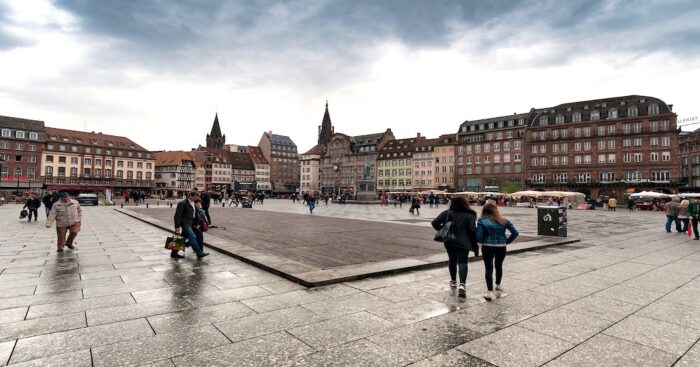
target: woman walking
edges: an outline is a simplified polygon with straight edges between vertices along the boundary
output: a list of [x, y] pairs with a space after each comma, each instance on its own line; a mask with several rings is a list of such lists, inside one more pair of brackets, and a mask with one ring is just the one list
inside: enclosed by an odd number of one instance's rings
[[448, 255], [448, 268], [451, 278], [450, 287], [454, 288], [458, 285], [456, 279], [457, 273], [457, 268], [459, 268], [459, 284], [458, 291], [460, 297], [466, 297], [466, 282], [468, 269], [467, 260], [470, 249], [478, 248], [475, 235], [475, 230], [476, 212], [470, 208], [468, 203], [464, 197], [456, 197], [452, 199], [451, 204], [448, 210], [444, 211], [434, 219], [431, 223], [434, 229], [439, 230], [444, 226], [446, 222], [451, 221], [454, 236], [454, 240], [445, 242], [444, 245]]
[[[493, 291], [493, 271], [495, 265], [496, 275], [496, 290], [500, 291], [503, 272], [502, 265], [506, 255], [506, 245], [511, 243], [516, 239], [519, 234], [511, 222], [500, 214], [497, 206], [491, 203], [487, 203], [482, 210], [482, 214], [477, 223], [476, 234], [477, 240], [483, 244], [482, 249], [483, 260], [485, 265], [485, 276], [488, 292], [484, 297], [488, 302], [495, 298]], [[506, 228], [510, 233], [509, 238], [505, 236]]]

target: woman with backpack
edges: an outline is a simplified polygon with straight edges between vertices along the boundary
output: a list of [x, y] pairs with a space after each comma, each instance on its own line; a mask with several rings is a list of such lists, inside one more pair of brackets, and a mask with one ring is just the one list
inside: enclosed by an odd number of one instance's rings
[[[476, 212], [470, 208], [468, 203], [464, 197], [456, 197], [452, 199], [449, 209], [444, 211], [434, 219], [431, 223], [434, 229], [439, 230], [443, 228], [447, 222], [452, 222], [452, 232], [454, 239], [446, 241], [444, 245], [448, 255], [448, 268], [451, 280], [450, 285], [451, 288], [458, 287], [458, 292], [460, 297], [466, 297], [466, 282], [468, 270], [467, 259], [470, 250], [475, 249], [475, 254], [478, 253], [478, 245], [476, 241], [475, 232]], [[459, 275], [459, 286], [457, 286], [457, 272]]]
[[[496, 205], [492, 203], [486, 203], [482, 210], [482, 214], [477, 223], [476, 230], [476, 239], [482, 243], [482, 253], [485, 266], [485, 276], [488, 292], [484, 297], [488, 302], [495, 298], [493, 291], [493, 277], [494, 265], [496, 272], [496, 290], [500, 292], [502, 285], [502, 276], [503, 274], [502, 265], [506, 255], [506, 245], [511, 243], [517, 238], [519, 234], [512, 223], [506, 218], [501, 215]], [[506, 228], [511, 233], [506, 239]]]

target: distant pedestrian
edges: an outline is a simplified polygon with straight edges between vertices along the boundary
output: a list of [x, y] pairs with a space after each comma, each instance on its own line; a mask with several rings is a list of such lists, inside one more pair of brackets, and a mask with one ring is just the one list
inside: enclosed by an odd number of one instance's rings
[[315, 195], [311, 193], [306, 196], [306, 201], [309, 208], [311, 214], [313, 214], [313, 210], [315, 209], [316, 203], [316, 199]]
[[693, 198], [692, 203], [689, 204], [687, 211], [689, 217], [692, 224], [693, 230], [695, 236], [694, 240], [700, 240], [700, 235], [698, 229], [698, 225], [700, 214], [700, 198], [695, 197], [697, 198]]
[[[435, 230], [440, 230], [448, 220], [452, 222], [452, 228], [455, 239], [444, 243], [448, 256], [448, 268], [451, 280], [450, 285], [451, 288], [458, 287], [458, 295], [461, 297], [466, 297], [466, 283], [468, 271], [468, 263], [467, 261], [470, 249], [478, 254], [478, 246], [475, 235], [476, 221], [476, 212], [470, 208], [468, 202], [462, 197], [456, 197], [452, 202], [448, 210], [444, 211], [433, 220], [431, 224]], [[457, 272], [459, 276], [459, 287], [457, 284]]]
[[38, 218], [38, 208], [41, 206], [42, 202], [36, 195], [37, 194], [32, 193], [26, 202], [23, 208], [28, 210], [28, 222], [31, 222], [33, 216], [36, 222]]
[[628, 197], [627, 202], [628, 211], [634, 211], [635, 205], [634, 199], [630, 197]]
[[[491, 203], [486, 203], [482, 210], [482, 214], [477, 223], [476, 234], [477, 240], [483, 244], [482, 249], [482, 254], [485, 267], [485, 278], [488, 291], [484, 297], [488, 302], [494, 299], [493, 275], [494, 265], [496, 273], [496, 290], [500, 291], [502, 288], [503, 263], [506, 256], [506, 245], [511, 243], [518, 237], [519, 233], [510, 221], [501, 215], [497, 206]], [[510, 231], [510, 235], [506, 238], [506, 230]]]
[[206, 215], [207, 219], [212, 224], [212, 220], [210, 215], [209, 210], [211, 203], [211, 194], [207, 191], [206, 191], [202, 193], [200, 198], [202, 207]]
[[419, 208], [420, 210], [421, 204], [419, 198], [416, 196], [414, 196], [411, 203], [411, 207], [410, 207], [409, 211], [411, 214], [415, 214], [420, 215]]
[[329, 194], [325, 194], [324, 198], [325, 206], [327, 206], [330, 198], [330, 195]]
[[206, 214], [202, 208], [200, 201], [195, 201], [195, 217], [193, 221], [193, 228], [197, 242], [203, 252], [204, 246], [203, 235], [208, 229], [210, 225], [206, 217]]
[[42, 198], [42, 202], [45, 208], [46, 215], [47, 219], [53, 205], [57, 200], [58, 202], [58, 197], [57, 193], [50, 191], [48, 191], [46, 195]]
[[674, 196], [671, 201], [666, 204], [666, 216], [667, 220], [665, 226], [666, 232], [671, 233], [671, 224], [673, 223], [675, 224], [675, 228], [677, 232], [682, 232], [681, 226], [678, 217], [679, 198], [676, 196]]
[[617, 200], [613, 197], [611, 197], [608, 201], [608, 209], [611, 211], [616, 211], [617, 204]]
[[[198, 258], [202, 258], [210, 254], [203, 252], [197, 240], [197, 236], [193, 227], [195, 224], [196, 210], [195, 203], [201, 200], [199, 193], [195, 191], [190, 191], [186, 200], [180, 201], [177, 205], [174, 217], [174, 225], [176, 234], [180, 234], [188, 240], [190, 246], [197, 255]], [[170, 256], [173, 258], [184, 258], [184, 256], [177, 253], [177, 251], [172, 251]]]
[[683, 199], [680, 203], [678, 207], [678, 213], [677, 218], [681, 225], [681, 232], [685, 233], [688, 229], [689, 222], [689, 218], [687, 212], [688, 207], [690, 203], [687, 199]]
[[[63, 192], [59, 195], [60, 200], [54, 203], [47, 219], [46, 226], [48, 229], [55, 221], [57, 234], [57, 252], [63, 252], [65, 246], [72, 250], [76, 249], [73, 243], [81, 228], [82, 214], [82, 210], [78, 201], [71, 198], [67, 192]], [[68, 238], [66, 239], [66, 232], [69, 232]]]

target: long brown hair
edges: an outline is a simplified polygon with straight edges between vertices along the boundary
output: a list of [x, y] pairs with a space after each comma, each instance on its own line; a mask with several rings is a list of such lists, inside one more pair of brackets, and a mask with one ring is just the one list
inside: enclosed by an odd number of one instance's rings
[[453, 211], [460, 212], [468, 212], [476, 216], [476, 212], [470, 208], [470, 207], [467, 201], [464, 197], [453, 197], [451, 200], [449, 209]]
[[492, 203], [488, 203], [483, 206], [482, 213], [482, 217], [488, 217], [496, 221], [501, 224], [505, 224], [506, 218], [501, 215], [496, 205]]

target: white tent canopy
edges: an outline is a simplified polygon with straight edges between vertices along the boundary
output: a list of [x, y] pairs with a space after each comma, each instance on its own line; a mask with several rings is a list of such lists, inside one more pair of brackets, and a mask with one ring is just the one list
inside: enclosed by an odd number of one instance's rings
[[673, 196], [663, 193], [656, 192], [650, 191], [644, 191], [642, 192], [630, 194], [630, 197], [635, 199], [638, 198], [670, 198]]

